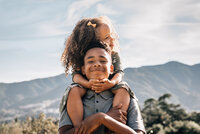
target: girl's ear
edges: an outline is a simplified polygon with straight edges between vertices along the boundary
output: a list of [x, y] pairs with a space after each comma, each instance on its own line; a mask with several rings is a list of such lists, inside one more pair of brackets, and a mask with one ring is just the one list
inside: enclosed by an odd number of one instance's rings
[[82, 66], [81, 69], [83, 75], [85, 75], [85, 66]]
[[110, 69], [110, 73], [113, 74], [114, 70], [114, 67], [111, 63]]

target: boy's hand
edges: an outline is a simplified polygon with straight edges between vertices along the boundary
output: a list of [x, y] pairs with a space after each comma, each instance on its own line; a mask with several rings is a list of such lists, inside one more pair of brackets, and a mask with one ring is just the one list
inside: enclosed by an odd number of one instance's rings
[[97, 93], [99, 93], [108, 89], [112, 88], [115, 84], [114, 82], [109, 80], [110, 79], [102, 79], [104, 80], [99, 80], [95, 82], [93, 83], [95, 84], [93, 84], [91, 89], [95, 91]]
[[106, 114], [110, 116], [116, 120], [124, 124], [126, 124], [127, 118], [127, 112], [122, 110], [121, 111], [122, 105], [121, 103], [120, 105], [118, 105], [110, 109], [111, 110], [106, 113]]

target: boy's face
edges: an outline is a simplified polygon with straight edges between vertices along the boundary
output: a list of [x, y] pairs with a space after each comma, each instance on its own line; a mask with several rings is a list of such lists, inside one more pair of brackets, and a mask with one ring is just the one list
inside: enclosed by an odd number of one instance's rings
[[103, 79], [108, 78], [111, 72], [113, 72], [113, 65], [111, 63], [111, 57], [106, 50], [105, 50], [101, 48], [93, 48], [89, 50], [88, 50], [84, 58], [84, 66], [82, 68], [82, 73], [86, 76], [88, 80], [93, 79]]

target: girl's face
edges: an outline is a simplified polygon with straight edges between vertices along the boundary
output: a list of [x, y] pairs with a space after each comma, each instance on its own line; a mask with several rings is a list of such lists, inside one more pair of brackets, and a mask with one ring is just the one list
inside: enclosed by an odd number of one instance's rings
[[112, 51], [115, 45], [115, 39], [116, 39], [114, 35], [114, 33], [112, 33], [111, 29], [107, 24], [104, 24], [100, 25], [97, 29], [97, 34], [100, 40], [101, 41], [107, 43], [110, 47]]

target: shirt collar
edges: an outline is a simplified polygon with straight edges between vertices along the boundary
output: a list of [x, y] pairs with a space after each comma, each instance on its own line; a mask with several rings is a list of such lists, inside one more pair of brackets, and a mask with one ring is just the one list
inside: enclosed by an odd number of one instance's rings
[[113, 97], [113, 93], [111, 91], [107, 90], [100, 93], [96, 93], [93, 91], [92, 90], [88, 90], [85, 96], [85, 97], [90, 99], [91, 98], [96, 94], [98, 94], [103, 98], [107, 100], [108, 99], [112, 97]]

